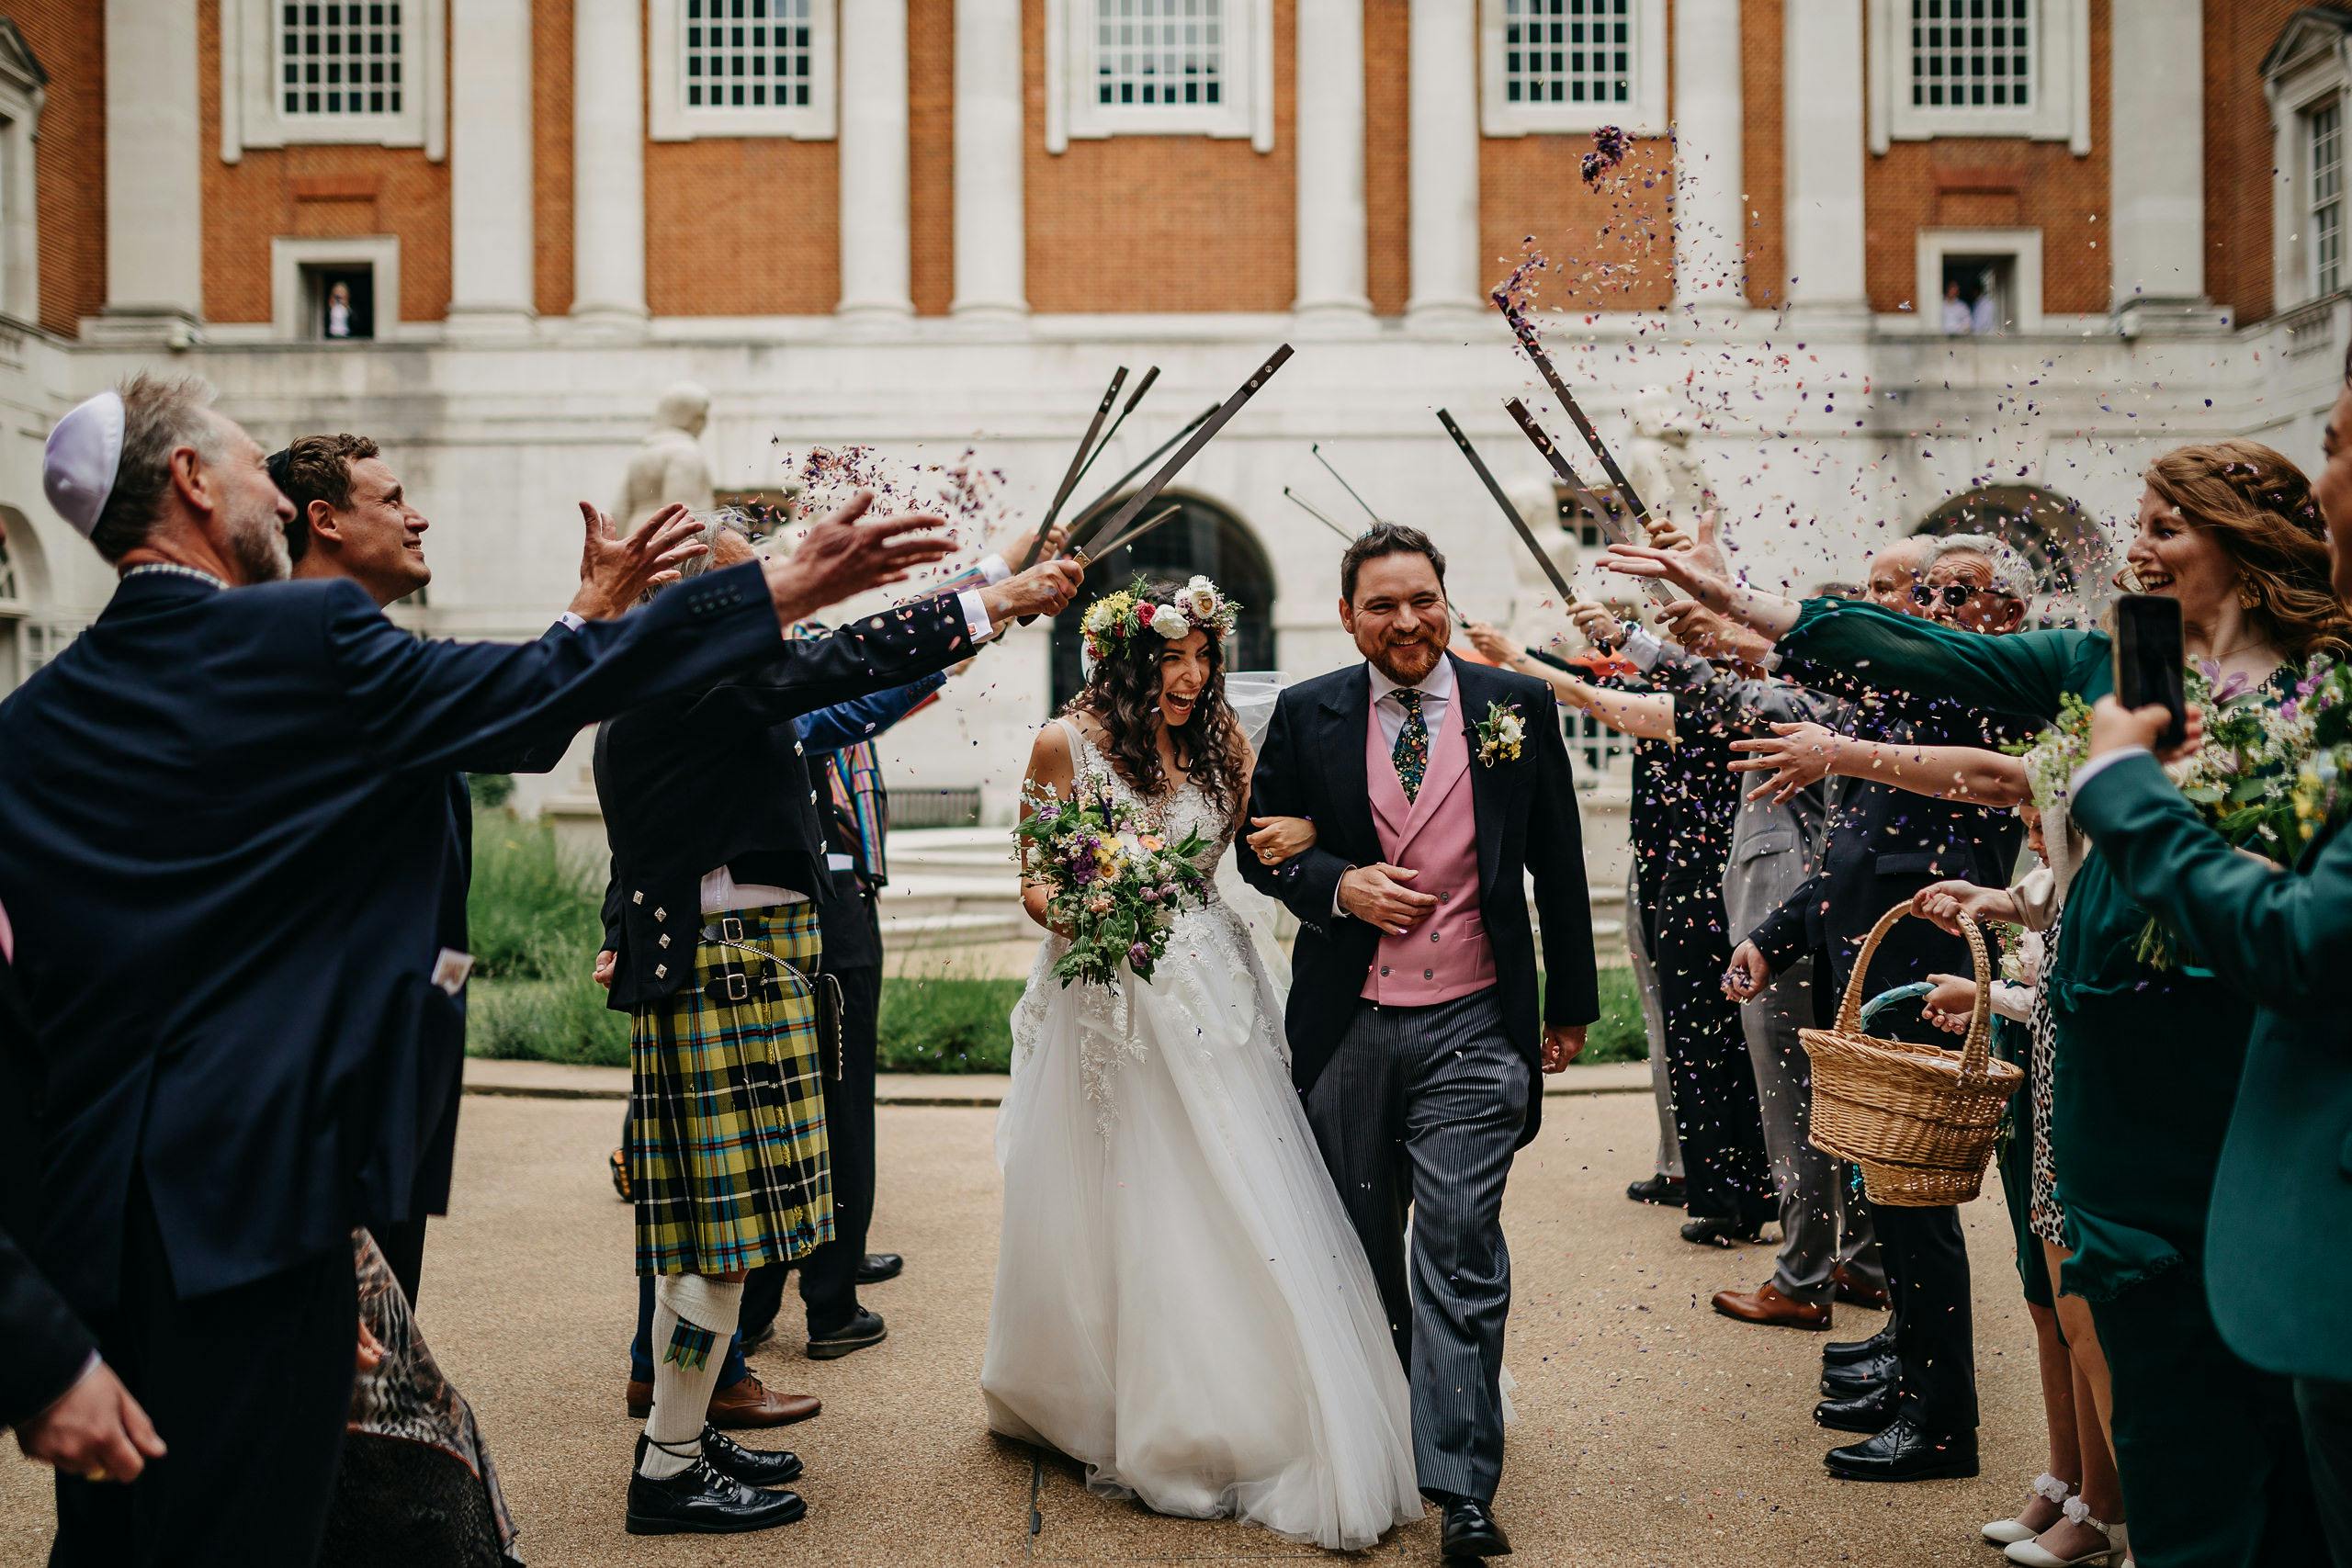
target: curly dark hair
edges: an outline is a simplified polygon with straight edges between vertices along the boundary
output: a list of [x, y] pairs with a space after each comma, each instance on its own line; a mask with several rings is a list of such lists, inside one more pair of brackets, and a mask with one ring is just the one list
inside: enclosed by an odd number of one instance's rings
[[[1157, 636], [1133, 636], [1095, 664], [1083, 689], [1068, 703], [1065, 712], [1094, 718], [1109, 737], [1105, 750], [1118, 774], [1140, 795], [1154, 795], [1167, 784], [1157, 742], [1159, 655], [1166, 644]], [[1211, 671], [1188, 724], [1169, 728], [1172, 748], [1190, 778], [1229, 813], [1238, 807], [1248, 783], [1239, 768], [1246, 742], [1225, 693], [1225, 647], [1214, 633], [1206, 639]], [[1181, 584], [1154, 579], [1138, 586], [1138, 597], [1160, 604], [1173, 601]]]

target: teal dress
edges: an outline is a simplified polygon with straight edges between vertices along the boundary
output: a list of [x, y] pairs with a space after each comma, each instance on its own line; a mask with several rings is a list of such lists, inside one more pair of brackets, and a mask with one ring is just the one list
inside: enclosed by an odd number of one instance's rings
[[[2199, 965], [2192, 933], [2167, 925], [2178, 953], [2176, 968], [2154, 969], [2137, 956], [2151, 910], [2133, 898], [2095, 842], [2071, 882], [2058, 942], [2041, 975], [2058, 1042], [2051, 1087], [2052, 1156], [2071, 1250], [2059, 1287], [2090, 1301], [2114, 1382], [2113, 1431], [2139, 1568], [2238, 1568], [2298, 1560], [2285, 1554], [2317, 1538], [2302, 1462], [2290, 1383], [2249, 1366], [2221, 1341], [2201, 1283], [2208, 1213], [2247, 1049], [2254, 1003]], [[1881, 686], [2048, 722], [2069, 693], [2089, 703], [2112, 691], [2110, 640], [2097, 631], [1974, 634], [1847, 600], [1809, 600], [1780, 643], [1783, 673], [1804, 682], [1808, 665]]]

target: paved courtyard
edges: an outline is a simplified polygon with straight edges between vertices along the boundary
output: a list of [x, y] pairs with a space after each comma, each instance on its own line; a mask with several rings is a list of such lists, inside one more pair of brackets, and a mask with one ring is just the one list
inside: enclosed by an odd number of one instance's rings
[[[611, 1195], [603, 1168], [619, 1114], [610, 1100], [472, 1097], [466, 1102], [455, 1213], [436, 1224], [426, 1256], [421, 1322], [444, 1367], [477, 1406], [535, 1568], [595, 1568], [606, 1564], [948, 1564], [1270, 1561], [1321, 1554], [1234, 1525], [1167, 1519], [1086, 1493], [1070, 1466], [992, 1438], [982, 1426], [975, 1383], [985, 1338], [1000, 1197], [987, 1109], [892, 1106], [882, 1113], [883, 1195], [875, 1242], [910, 1256], [909, 1273], [866, 1296], [891, 1324], [886, 1345], [836, 1362], [809, 1363], [790, 1345], [762, 1352], [754, 1367], [772, 1385], [821, 1394], [824, 1416], [783, 1436], [808, 1461], [807, 1521], [748, 1538], [632, 1540], [620, 1528], [632, 1424], [622, 1412], [623, 1352], [632, 1309], [628, 1211]], [[1834, 1439], [1810, 1423], [1819, 1337], [1733, 1324], [1708, 1309], [1712, 1291], [1765, 1278], [1769, 1251], [1702, 1252], [1675, 1237], [1675, 1213], [1624, 1202], [1623, 1182], [1646, 1172], [1655, 1123], [1645, 1097], [1622, 1093], [1551, 1099], [1542, 1138], [1517, 1164], [1507, 1207], [1517, 1285], [1508, 1358], [1521, 1385], [1498, 1512], [1525, 1564], [1687, 1568], [1850, 1562], [1878, 1568], [1987, 1562], [1976, 1527], [2011, 1508], [2044, 1461], [2031, 1347], [1996, 1196], [1969, 1208], [1984, 1414], [1983, 1478], [1898, 1487], [1840, 1484], [1825, 1477], [1818, 1456]], [[11, 1457], [0, 1465], [0, 1563], [39, 1563], [51, 1529], [45, 1474]], [[1435, 1520], [1425, 1518], [1364, 1556], [1384, 1562], [1436, 1562]], [[1840, 1308], [1839, 1337], [1873, 1330], [1881, 1318]]]

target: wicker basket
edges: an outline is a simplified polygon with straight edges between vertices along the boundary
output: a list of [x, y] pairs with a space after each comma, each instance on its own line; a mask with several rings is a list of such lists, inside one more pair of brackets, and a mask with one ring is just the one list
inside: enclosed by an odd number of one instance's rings
[[1833, 1028], [1799, 1031], [1813, 1065], [1810, 1140], [1816, 1147], [1861, 1166], [1870, 1201], [1897, 1206], [1936, 1206], [1963, 1201], [1978, 1196], [2005, 1105], [2024, 1079], [2021, 1068], [1989, 1056], [1991, 969], [1982, 934], [1966, 915], [1960, 918], [1971, 952], [1978, 995], [1963, 1044], [1959, 1051], [1868, 1036], [1860, 1029], [1864, 979], [1876, 949], [1894, 922], [1913, 913], [1906, 903], [1883, 915], [1865, 939]]

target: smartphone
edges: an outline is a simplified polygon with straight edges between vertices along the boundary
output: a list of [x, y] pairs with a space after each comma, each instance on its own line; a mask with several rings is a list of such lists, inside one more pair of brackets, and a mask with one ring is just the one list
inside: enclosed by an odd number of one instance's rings
[[2161, 702], [2171, 716], [2157, 742], [2159, 751], [2177, 747], [2186, 739], [2185, 652], [2180, 605], [2176, 599], [2155, 595], [2127, 594], [2117, 599], [2113, 679], [2118, 700], [2132, 710]]

